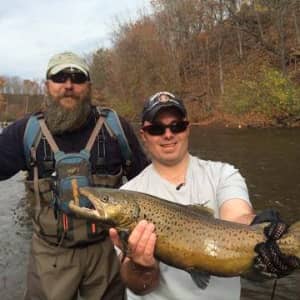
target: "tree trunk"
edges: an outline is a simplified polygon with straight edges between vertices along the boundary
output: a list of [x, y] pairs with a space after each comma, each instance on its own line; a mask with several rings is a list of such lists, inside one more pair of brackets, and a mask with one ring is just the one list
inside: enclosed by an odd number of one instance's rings
[[222, 42], [221, 37], [219, 37], [218, 42], [218, 54], [219, 72], [219, 76], [220, 90], [222, 96], [224, 93], [224, 78], [223, 67], [222, 50]]
[[286, 14], [286, 6], [283, 5], [278, 11], [277, 16], [277, 20], [276, 25], [277, 23], [277, 28], [279, 36], [279, 40], [280, 58], [281, 66], [283, 74], [287, 75], [285, 74], [287, 73], [286, 62], [286, 55], [285, 36], [286, 36], [284, 26], [284, 18]]
[[298, 21], [297, 19], [297, 15], [295, 11], [293, 11], [293, 15], [295, 28], [295, 33], [296, 37], [297, 45], [300, 46], [300, 33]]
[[262, 26], [259, 14], [257, 11], [255, 7], [255, 1], [253, 1], [253, 8], [256, 18], [258, 26], [260, 37], [261, 41], [263, 45], [265, 44], [265, 40]]
[[206, 94], [211, 95], [211, 91], [210, 74], [210, 52], [209, 43], [209, 39], [207, 36], [206, 43], [206, 69], [207, 85], [207, 89], [208, 93]]
[[28, 111], [29, 105], [29, 95], [25, 95], [24, 97], [25, 99], [25, 103], [24, 114], [27, 114], [29, 110]]
[[243, 52], [242, 37], [242, 33], [239, 26], [238, 22], [236, 22], [237, 30], [238, 47], [239, 58], [242, 60], [243, 56]]

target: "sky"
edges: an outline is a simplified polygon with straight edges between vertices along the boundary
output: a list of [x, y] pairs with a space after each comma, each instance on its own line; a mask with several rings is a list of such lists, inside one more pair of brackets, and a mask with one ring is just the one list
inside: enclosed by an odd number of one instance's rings
[[1, 1], [0, 14], [0, 76], [16, 76], [26, 79], [36, 80], [44, 78], [46, 66], [50, 57], [54, 54], [65, 51], [72, 51], [84, 56], [101, 47], [109, 47], [113, 31], [119, 22], [123, 23], [128, 20], [135, 20], [141, 11], [148, 11], [150, 0], [25, 0], [9, 0], [7, 1]]

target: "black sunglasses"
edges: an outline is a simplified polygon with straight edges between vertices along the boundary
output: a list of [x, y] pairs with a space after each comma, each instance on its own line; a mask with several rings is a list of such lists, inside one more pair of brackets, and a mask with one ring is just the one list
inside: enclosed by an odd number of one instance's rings
[[154, 124], [143, 126], [142, 129], [143, 130], [149, 134], [152, 135], [156, 136], [163, 135], [168, 127], [173, 134], [184, 132], [187, 128], [189, 124], [189, 122], [187, 121], [177, 121], [179, 122], [174, 122], [170, 124], [166, 125], [162, 124]]
[[82, 84], [88, 81], [89, 81], [89, 77], [84, 74], [85, 73], [79, 72], [64, 72], [62, 71], [50, 76], [49, 79], [56, 83], [65, 83], [69, 78], [73, 84]]

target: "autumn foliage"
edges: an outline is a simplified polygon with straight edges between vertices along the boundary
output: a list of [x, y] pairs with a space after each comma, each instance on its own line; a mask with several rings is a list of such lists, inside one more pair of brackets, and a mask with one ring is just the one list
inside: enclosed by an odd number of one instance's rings
[[[119, 22], [111, 36], [111, 47], [98, 49], [88, 56], [93, 84], [93, 101], [103, 106], [110, 106], [129, 119], [137, 121], [145, 98], [160, 90], [167, 90], [176, 94], [185, 101], [191, 121], [203, 124], [215, 122], [228, 126], [300, 126], [300, 0], [151, 0], [151, 11], [140, 15], [135, 21]], [[27, 98], [11, 97], [10, 108], [15, 104], [14, 117], [37, 108], [35, 96], [43, 93], [43, 83], [17, 78], [5, 78], [5, 86], [0, 81], [0, 92], [18, 95], [27, 94]], [[5, 109], [9, 113], [5, 99], [0, 97], [0, 119]]]
[[[299, 1], [268, 0], [252, 1], [235, 1], [217, 0], [213, 1], [187, 0], [152, 0], [152, 14], [141, 15], [137, 21], [120, 24], [112, 36], [113, 44], [109, 49], [99, 49], [92, 54], [91, 67], [94, 84], [95, 98], [101, 102], [114, 107], [121, 113], [131, 118], [137, 118], [144, 98], [159, 90], [170, 90], [183, 98], [188, 108], [190, 117], [195, 122], [205, 122], [223, 118], [241, 121], [247, 115], [247, 121], [251, 126], [251, 115], [257, 126], [280, 125], [288, 126], [300, 119], [299, 77], [300, 51], [300, 5]], [[257, 122], [258, 115], [262, 122]]]

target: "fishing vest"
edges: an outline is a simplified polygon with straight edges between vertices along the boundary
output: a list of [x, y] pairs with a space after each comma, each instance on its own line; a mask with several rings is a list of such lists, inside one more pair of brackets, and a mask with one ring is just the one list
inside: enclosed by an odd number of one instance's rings
[[[42, 238], [51, 244], [69, 247], [88, 244], [106, 238], [107, 234], [97, 223], [90, 222], [76, 217], [69, 209], [69, 201], [73, 200], [72, 181], [75, 178], [79, 187], [90, 186], [96, 186], [117, 187], [121, 184], [122, 178], [131, 165], [132, 154], [126, 137], [117, 114], [112, 109], [97, 109], [99, 117], [86, 145], [84, 149], [77, 153], [66, 153], [60, 150], [57, 145], [45, 122], [43, 114], [39, 113], [30, 117], [27, 124], [24, 135], [24, 151], [28, 168], [33, 170], [33, 180], [26, 180], [26, 189], [31, 208], [35, 232]], [[123, 163], [118, 174], [114, 175], [102, 174], [91, 174], [90, 152], [100, 131], [104, 125], [110, 135], [116, 138], [121, 151]], [[39, 144], [42, 138], [46, 140], [50, 147], [53, 153], [52, 172], [50, 176], [43, 178], [39, 178], [36, 152]], [[80, 195], [79, 201], [79, 205], [83, 207], [91, 207], [90, 201], [86, 198]], [[102, 160], [106, 158], [100, 157], [97, 162]]]

